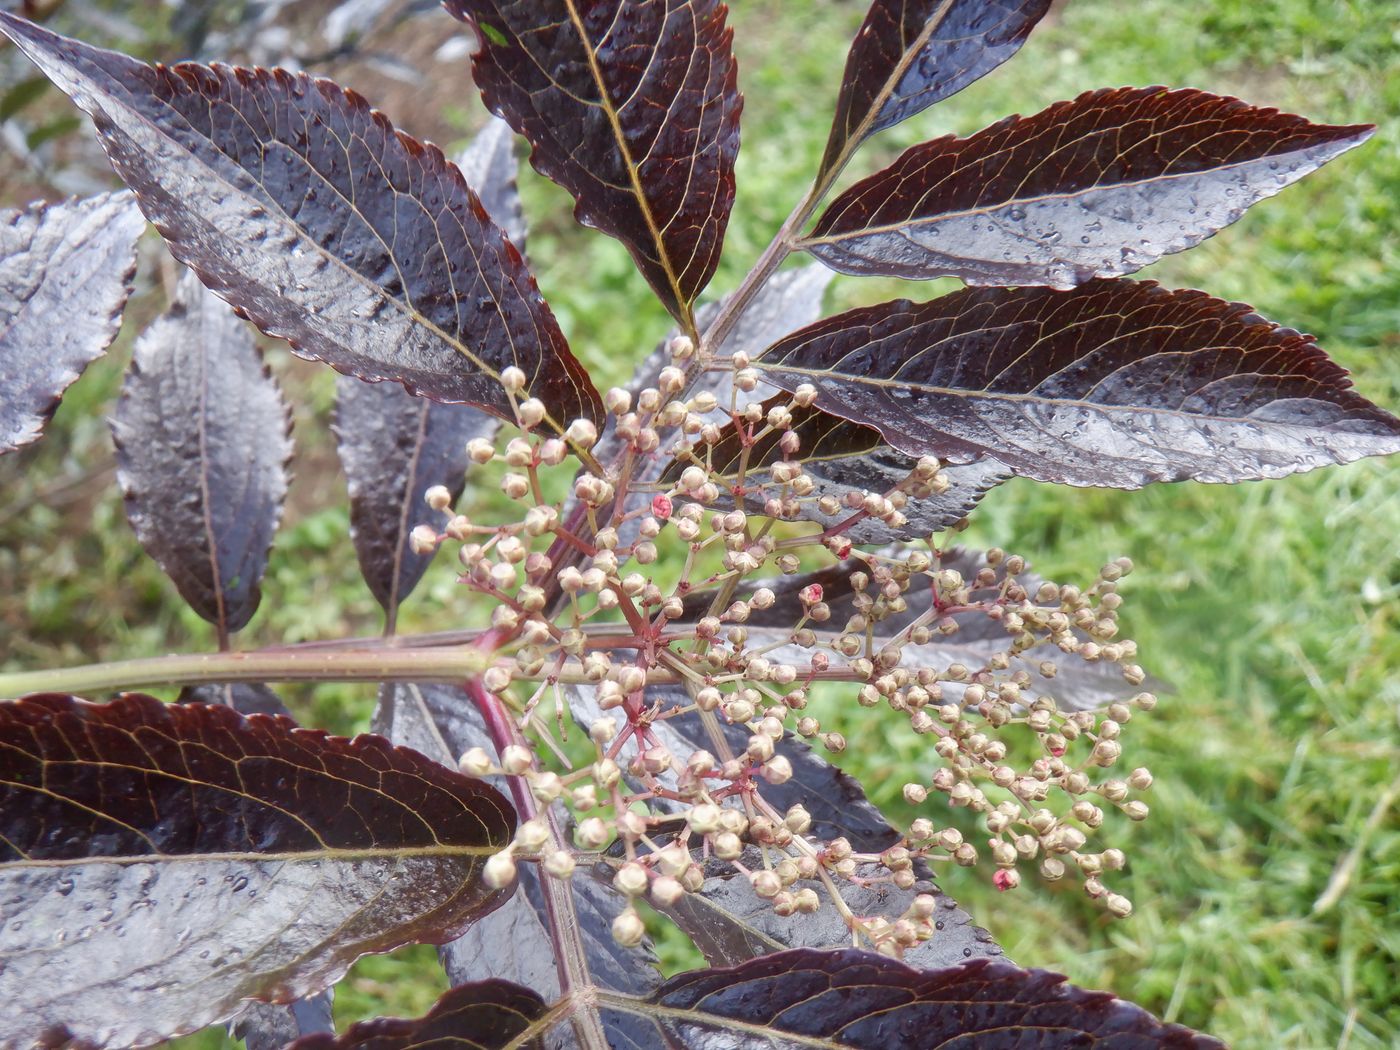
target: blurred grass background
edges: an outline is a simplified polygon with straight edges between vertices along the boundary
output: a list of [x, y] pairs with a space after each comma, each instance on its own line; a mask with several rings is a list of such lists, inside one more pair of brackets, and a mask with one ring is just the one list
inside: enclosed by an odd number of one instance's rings
[[[1119, 886], [1136, 904], [1131, 920], [1111, 923], [1070, 889], [1033, 885], [999, 896], [980, 872], [950, 871], [945, 884], [1022, 964], [1055, 969], [1245, 1048], [1395, 1047], [1400, 1031], [1400, 468], [1373, 460], [1300, 477], [1228, 488], [1177, 484], [1127, 494], [1011, 483], [994, 491], [974, 517], [968, 541], [1019, 551], [1054, 579], [1087, 581], [1107, 558], [1127, 553], [1139, 566], [1124, 588], [1126, 632], [1141, 642], [1143, 664], [1176, 687], [1151, 717], [1136, 720], [1125, 735], [1127, 761], [1155, 772], [1152, 819], [1114, 833], [1132, 860]], [[1394, 0], [1072, 1], [1058, 8], [1009, 65], [869, 145], [849, 177], [866, 174], [908, 144], [950, 131], [962, 132], [1100, 86], [1159, 83], [1205, 87], [1331, 122], [1377, 122], [1378, 136], [1191, 252], [1165, 260], [1142, 275], [1253, 304], [1264, 316], [1315, 333], [1373, 401], [1400, 411], [1400, 15]], [[154, 243], [120, 344], [72, 389], [44, 443], [0, 460], [0, 667], [18, 669], [213, 647], [211, 631], [187, 611], [129, 534], [115, 489], [106, 414], [134, 335], [160, 307]], [[847, 45], [866, 5], [842, 0], [738, 0], [732, 15], [746, 100], [737, 203], [715, 292], [735, 285], [800, 193], [821, 151]], [[240, 645], [377, 631], [378, 612], [358, 579], [329, 429], [330, 375], [275, 348], [268, 355], [297, 408], [298, 472], [258, 613]], [[538, 279], [578, 353], [605, 383], [621, 381], [668, 327], [620, 245], [573, 225], [563, 192], [528, 173], [523, 180]], [[320, 68], [367, 95], [405, 129], [452, 147], [483, 119], [462, 62], [426, 64], [428, 83], [408, 88], [370, 61], [339, 61]], [[0, 112], [7, 140], [36, 147], [43, 165], [0, 156], [0, 203], [58, 196], [64, 171], [105, 172], [62, 98], [35, 85], [24, 108]], [[338, 1018], [424, 1011], [443, 986], [428, 948], [362, 961], [338, 990]], [[154, 58], [185, 58], [172, 5], [107, 3], [59, 8], [56, 27]], [[929, 767], [923, 746], [865, 715], [840, 725], [852, 742], [843, 762], [895, 818], [908, 819], [899, 786]], [[299, 717], [343, 732], [365, 727], [373, 695], [366, 687], [285, 688]], [[401, 617], [402, 629], [450, 627], [464, 616], [446, 563], [427, 576]], [[900, 294], [923, 299], [952, 288], [839, 278], [827, 302], [831, 311]], [[429, 55], [457, 26], [436, 14], [373, 43], [382, 52]], [[11, 50], [2, 57], [7, 86], [34, 75]], [[688, 947], [668, 938], [661, 947], [671, 968], [693, 964]], [[328, 6], [294, 4], [303, 20]], [[220, 1045], [209, 1033], [188, 1043]]]

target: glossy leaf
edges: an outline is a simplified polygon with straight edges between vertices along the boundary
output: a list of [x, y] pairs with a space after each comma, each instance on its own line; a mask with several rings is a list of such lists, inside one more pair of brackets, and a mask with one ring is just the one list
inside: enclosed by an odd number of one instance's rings
[[488, 107], [529, 140], [534, 168], [563, 187], [575, 198], [577, 219], [622, 241], [668, 310], [685, 325], [693, 302], [715, 271], [735, 191], [734, 165], [738, 150], [740, 101], [725, 4], [712, 0], [446, 0], [448, 12], [477, 26], [482, 45], [474, 60], [474, 76]]
[[1192, 291], [1168, 291], [1150, 282], [1094, 281], [1068, 293], [1042, 289], [968, 289], [920, 305], [901, 300], [842, 314], [787, 337], [755, 363], [769, 380], [789, 390], [806, 381], [819, 388], [818, 408], [876, 427], [890, 444], [910, 455], [930, 454], [958, 463], [990, 455], [1017, 473], [1037, 480], [1132, 489], [1154, 481], [1198, 480], [1218, 483], [1279, 476], [1400, 450], [1400, 422], [1356, 393], [1345, 371], [1329, 359], [1311, 337], [1270, 323], [1245, 307]]
[[[730, 422], [724, 425], [720, 440], [707, 448], [712, 469], [735, 482], [746, 444], [749, 450], [745, 471], [751, 488], [757, 473], [779, 462], [800, 458], [804, 473], [815, 485], [800, 504], [800, 519], [818, 522], [828, 529], [851, 521], [841, 532], [855, 543], [876, 544], [923, 538], [945, 529], [966, 517], [989, 489], [1010, 477], [1011, 471], [988, 457], [965, 465], [950, 465], [944, 471], [949, 487], [943, 492], [923, 496], [906, 494], [902, 525], [859, 516], [844, 503], [849, 494], [888, 493], [907, 485], [918, 460], [886, 445], [877, 430], [813, 408], [793, 408], [793, 427], [801, 442], [797, 456], [787, 456], [780, 446], [781, 433], [774, 430], [755, 438], [765, 427], [748, 427]], [[674, 483], [690, 460], [678, 458], [666, 471], [661, 481]], [[826, 495], [836, 498], [844, 508], [834, 515], [823, 514], [817, 502]], [[755, 492], [746, 501], [755, 511], [761, 511], [765, 496]], [[790, 404], [790, 398], [782, 397], [772, 403]]]
[[27, 209], [0, 211], [0, 454], [37, 440], [63, 394], [89, 364], [107, 350], [117, 333], [135, 269], [136, 243], [146, 225], [130, 194], [123, 192], [55, 205], [36, 204]]
[[[646, 999], [599, 992], [599, 1010], [625, 1018], [642, 1046], [693, 1050], [760, 1046], [777, 1050], [823, 1047], [915, 1050], [960, 1047], [1054, 1050], [1091, 1046], [1105, 1050], [1153, 1047], [1162, 1050], [1214, 1050], [1223, 1044], [1178, 1025], [1163, 1023], [1142, 1009], [1102, 992], [1086, 991], [1066, 983], [1064, 976], [1040, 970], [1023, 970], [1004, 960], [975, 960], [953, 967], [923, 972], [892, 959], [852, 949], [825, 951], [799, 949], [757, 959], [736, 967], [678, 974]], [[462, 1045], [470, 1047], [539, 1046], [538, 1040], [568, 1019], [568, 1008], [547, 1011], [545, 1004], [514, 987], [493, 982], [454, 988], [420, 1021], [385, 1019], [357, 1024], [338, 1040], [327, 1036], [297, 1043], [297, 1050], [406, 1050], [410, 1047]]]
[[954, 275], [973, 285], [1045, 285], [1066, 289], [1092, 278], [1129, 274], [1165, 255], [1187, 249], [1238, 219], [1249, 206], [1272, 195], [1371, 136], [1371, 125], [1330, 126], [1194, 89], [1150, 87], [1094, 90], [1029, 117], [1009, 117], [967, 138], [948, 136], [909, 149], [891, 167], [854, 185], [832, 203], [802, 246], [839, 272], [925, 279]]
[[350, 498], [351, 536], [362, 573], [372, 592], [393, 624], [401, 601], [412, 591], [433, 559], [433, 554], [417, 554], [411, 549], [410, 534], [415, 526], [426, 523], [441, 531], [451, 513], [431, 509], [423, 499], [428, 488], [441, 484], [450, 490], [454, 503], [463, 491], [470, 462], [464, 449], [467, 441], [477, 437], [492, 439], [501, 425], [496, 418], [472, 406], [443, 404], [413, 396], [395, 384], [369, 384], [348, 376], [338, 376], [334, 427], [340, 459], [347, 477]]
[[[649, 941], [635, 948], [620, 947], [611, 935], [611, 924], [626, 904], [609, 882], [592, 878], [582, 868], [569, 883], [542, 883], [536, 864], [521, 864], [518, 869], [519, 891], [441, 950], [443, 964], [453, 985], [495, 978], [508, 980], [536, 991], [552, 1001], [560, 992], [556, 960], [558, 949], [550, 933], [545, 890], [570, 893], [577, 928], [584, 948], [589, 974], [600, 987], [643, 995], [661, 982]], [[459, 686], [427, 683], [387, 683], [381, 687], [371, 728], [392, 740], [451, 766], [471, 746], [493, 750], [490, 735], [480, 714], [467, 692]], [[489, 781], [504, 791], [499, 777]]]
[[848, 55], [833, 126], [821, 169], [833, 172], [868, 136], [891, 126], [956, 93], [1012, 57], [1050, 7], [1050, 0], [874, 0]]
[[292, 716], [282, 699], [265, 684], [247, 682], [232, 682], [187, 686], [181, 690], [176, 702], [183, 704], [223, 704], [244, 715], [255, 714]]
[[489, 215], [521, 253], [525, 255], [527, 229], [517, 185], [518, 163], [514, 150], [515, 138], [510, 126], [503, 120], [492, 117], [457, 158], [457, 164], [467, 184], [477, 195]]
[[53, 695], [0, 704], [0, 874], [4, 898], [30, 901], [22, 922], [7, 922], [0, 933], [0, 1042], [10, 1045], [65, 1038], [96, 1046], [143, 1045], [226, 1019], [253, 997], [285, 1002], [314, 993], [337, 980], [356, 957], [420, 940], [450, 939], [501, 899], [478, 878], [485, 856], [511, 839], [516, 818], [500, 793], [376, 737], [337, 738], [268, 716], [241, 717], [224, 706], [170, 705], [130, 693], [105, 706]]
[[[333, 1008], [333, 986], [318, 993], [286, 1004], [250, 1002], [226, 1025], [233, 1038], [244, 1041], [247, 1050], [279, 1050], [300, 1036], [334, 1031]], [[177, 702], [183, 704], [223, 704], [242, 714], [290, 715], [290, 711], [276, 693], [264, 684], [241, 682], [189, 686], [181, 690]]]
[[325, 1034], [298, 1040], [293, 1050], [407, 1050], [411, 1048], [460, 1048], [464, 1050], [504, 1050], [507, 1046], [524, 1050], [542, 1050], [541, 1036], [525, 1035], [546, 1014], [547, 1006], [537, 993], [504, 980], [488, 980], [454, 987], [442, 996], [429, 1012], [418, 1019], [382, 1018], [357, 1022], [341, 1035]]
[[229, 1032], [233, 1039], [244, 1041], [245, 1050], [281, 1050], [298, 1038], [319, 1033], [331, 1033], [335, 1031], [333, 1012], [333, 987], [314, 996], [287, 1004], [250, 1002], [229, 1026]]
[[181, 278], [169, 312], [149, 326], [137, 342], [112, 423], [117, 449], [118, 479], [124, 495], [127, 515], [144, 549], [154, 558], [192, 608], [216, 627], [222, 640], [248, 623], [261, 599], [260, 585], [287, 488], [287, 464], [291, 456], [290, 413], [256, 347], [249, 327], [187, 271]]
[[601, 403], [521, 258], [439, 150], [400, 133], [358, 95], [304, 74], [188, 64], [155, 67], [54, 34], [10, 15], [0, 13], [0, 28], [94, 119], [110, 159], [178, 258], [197, 270], [202, 280], [269, 334], [287, 339], [298, 353], [369, 381], [392, 380], [437, 401], [466, 402], [513, 420], [499, 376], [507, 366], [520, 367], [557, 428], [580, 416], [601, 422]]

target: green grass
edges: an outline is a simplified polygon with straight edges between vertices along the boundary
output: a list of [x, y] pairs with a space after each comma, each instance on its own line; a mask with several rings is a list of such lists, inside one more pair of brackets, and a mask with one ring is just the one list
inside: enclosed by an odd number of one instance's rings
[[[1123, 884], [1137, 909], [1130, 921], [1110, 923], [1072, 892], [1033, 885], [999, 896], [980, 874], [952, 871], [945, 884], [1021, 963], [1057, 969], [1246, 1048], [1392, 1047], [1400, 1037], [1400, 803], [1393, 804], [1400, 757], [1400, 482], [1395, 464], [1375, 461], [1284, 480], [1229, 488], [1182, 485], [1124, 494], [1009, 483], [988, 497], [967, 539], [1019, 551], [1056, 579], [1088, 578], [1107, 557], [1128, 553], [1139, 567], [1125, 586], [1127, 631], [1141, 643], [1143, 664], [1176, 687], [1152, 717], [1135, 720], [1124, 740], [1130, 760], [1156, 773], [1151, 820], [1120, 832], [1132, 861]], [[1153, 267], [1146, 276], [1249, 302], [1270, 318], [1313, 332], [1377, 403], [1400, 410], [1400, 52], [1391, 0], [1205, 0], [1198, 4], [1074, 0], [1005, 68], [870, 145], [854, 178], [913, 142], [1107, 85], [1157, 83], [1208, 87], [1333, 122], [1376, 121], [1377, 139], [1252, 212], [1212, 241]], [[47, 443], [0, 462], [0, 659], [7, 668], [49, 665], [211, 646], [211, 632], [187, 613], [129, 537], [112, 485], [104, 413], [126, 355], [122, 348], [75, 386]], [[734, 13], [746, 101], [737, 206], [716, 291], [733, 285], [793, 203], [824, 145], [828, 109], [862, 4], [815, 0], [745, 0]], [[377, 613], [357, 578], [328, 436], [329, 377], [276, 351], [272, 363], [297, 397], [298, 478], [259, 612], [243, 644], [375, 630]], [[530, 177], [524, 185], [541, 285], [580, 355], [608, 382], [621, 380], [668, 327], [618, 244], [572, 225], [565, 195]], [[339, 998], [340, 1017], [419, 1012], [434, 994], [430, 952], [423, 950], [359, 964]], [[898, 787], [931, 763], [912, 738], [892, 740], [864, 713], [843, 727], [853, 742], [845, 761], [895, 817], [908, 818]], [[364, 725], [372, 696], [360, 687], [289, 690], [291, 705], [304, 718], [345, 731]], [[431, 573], [406, 611], [404, 629], [440, 627], [460, 621], [449, 567]], [[828, 303], [832, 310], [899, 294], [923, 299], [944, 288], [838, 278]], [[1326, 910], [1314, 909], [1344, 859], [1351, 874]], [[666, 941], [667, 964], [686, 966], [685, 947]]]

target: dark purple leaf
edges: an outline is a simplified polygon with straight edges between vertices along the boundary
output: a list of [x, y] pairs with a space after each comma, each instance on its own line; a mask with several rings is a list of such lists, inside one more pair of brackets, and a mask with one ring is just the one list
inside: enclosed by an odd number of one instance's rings
[[151, 325], [137, 342], [113, 420], [119, 478], [128, 517], [144, 549], [155, 559], [193, 609], [217, 628], [221, 642], [248, 622], [261, 600], [260, 584], [287, 487], [286, 467], [291, 455], [290, 413], [261, 358], [248, 327], [188, 271], [181, 278], [170, 311]]
[[23, 1046], [67, 1039], [93, 1046], [139, 1046], [227, 1019], [250, 998], [287, 1002], [313, 994], [337, 980], [357, 956], [417, 941], [449, 940], [502, 899], [477, 877], [486, 856], [511, 840], [516, 817], [500, 793], [377, 737], [340, 738], [297, 728], [289, 719], [259, 715], [243, 718], [226, 706], [169, 704], [130, 693], [102, 706], [55, 694], [0, 704], [0, 876], [4, 899], [31, 902], [21, 922], [7, 922], [0, 933], [0, 1043]]
[[184, 704], [223, 704], [244, 715], [254, 714], [281, 715], [291, 717], [291, 713], [278, 695], [265, 684], [246, 682], [231, 682], [184, 687], [181, 691], [176, 702]]
[[0, 211], [0, 454], [37, 440], [62, 395], [89, 363], [106, 351], [117, 333], [135, 270], [136, 243], [146, 226], [131, 194], [121, 192], [55, 205], [36, 204], [25, 210]]
[[[499, 977], [530, 988], [552, 1001], [560, 992], [556, 960], [558, 950], [550, 931], [544, 888], [536, 865], [526, 863], [519, 868], [520, 891], [441, 950], [443, 964], [453, 985]], [[371, 729], [450, 766], [464, 752], [474, 746], [492, 750], [491, 736], [470, 696], [460, 686], [425, 683], [387, 683], [381, 687]], [[593, 879], [580, 870], [568, 885], [591, 979], [600, 987], [635, 994], [646, 994], [661, 981], [650, 941], [631, 949], [618, 945], [611, 933], [612, 922], [626, 904], [609, 882]], [[498, 778], [491, 778], [492, 785], [504, 790]], [[547, 888], [557, 891], [563, 888], [557, 881]]]
[[973, 285], [1046, 285], [1066, 289], [1092, 278], [1128, 274], [1168, 254], [1188, 249], [1238, 219], [1249, 206], [1272, 195], [1371, 136], [1371, 125], [1330, 126], [1194, 89], [1146, 88], [1100, 89], [1054, 105], [1034, 116], [1007, 118], [967, 138], [945, 137], [911, 148], [889, 168], [856, 184], [834, 201], [801, 246], [839, 272], [923, 279], [954, 275]]
[[423, 500], [428, 487], [447, 486], [455, 503], [462, 493], [470, 463], [465, 451], [466, 441], [477, 437], [494, 438], [500, 420], [472, 406], [442, 404], [412, 395], [395, 384], [369, 384], [348, 376], [338, 376], [336, 413], [333, 425], [350, 495], [351, 535], [363, 576], [393, 625], [400, 603], [413, 590], [432, 560], [433, 554], [417, 554], [411, 549], [410, 534], [415, 526], [428, 523], [440, 531], [449, 519], [449, 512], [432, 510]]
[[285, 1005], [269, 1003], [250, 1002], [228, 1027], [232, 1038], [244, 1041], [245, 1050], [281, 1050], [300, 1037], [321, 1033], [334, 1033], [333, 1004], [334, 987], [314, 996]]
[[543, 1033], [553, 1024], [539, 1024], [538, 1034], [526, 1035], [546, 1014], [546, 1003], [535, 993], [505, 980], [489, 980], [457, 986], [443, 995], [428, 1013], [419, 1019], [382, 1018], [354, 1023], [343, 1035], [324, 1034], [306, 1038], [294, 1043], [294, 1050], [449, 1050], [504, 1050], [507, 1046], [524, 1050], [541, 1050]]
[[616, 237], [627, 246], [639, 268], [670, 312], [688, 327], [693, 302], [715, 271], [734, 194], [741, 105], [725, 4], [713, 0], [446, 0], [447, 11], [477, 27], [482, 45], [474, 60], [474, 74], [487, 105], [531, 143], [533, 167], [571, 192], [579, 221]]
[[557, 429], [579, 416], [601, 423], [602, 406], [586, 373], [573, 356], [523, 260], [441, 152], [398, 131], [358, 95], [304, 74], [189, 64], [153, 67], [123, 55], [89, 47], [4, 13], [0, 26], [95, 122], [110, 159], [177, 256], [268, 334], [286, 338], [298, 353], [371, 381], [389, 379], [436, 400], [471, 403], [510, 420], [514, 416], [498, 376], [507, 366], [519, 366]]
[[[756, 959], [735, 967], [678, 974], [646, 999], [605, 992], [596, 993], [597, 1008], [629, 1025], [639, 1046], [700, 1050], [751, 1048], [847, 1047], [862, 1050], [953, 1050], [1066, 1050], [1093, 1046], [1097, 1050], [1218, 1050], [1224, 1044], [1178, 1025], [1165, 1024], [1142, 1009], [1104, 992], [1087, 991], [1068, 984], [1061, 974], [1019, 968], [1005, 960], [979, 959], [944, 969], [920, 971], [893, 959], [857, 950], [825, 951], [798, 949]], [[385, 1019], [357, 1024], [337, 1040], [324, 1035], [296, 1043], [297, 1050], [407, 1050], [411, 1047], [528, 1047], [571, 1016], [569, 998], [553, 1009], [522, 990], [498, 981], [452, 988], [421, 1021]]]
[[788, 390], [807, 382], [819, 388], [818, 408], [876, 427], [890, 444], [910, 455], [930, 454], [955, 463], [991, 456], [1022, 476], [1076, 485], [1136, 488], [1153, 481], [1229, 482], [1274, 477], [1400, 450], [1400, 421], [1355, 393], [1347, 373], [1324, 354], [1312, 337], [1270, 323], [1241, 304], [1232, 304], [1196, 291], [1168, 291], [1151, 282], [1095, 281], [1067, 293], [1040, 288], [964, 290], [920, 305], [900, 300], [826, 319], [783, 340], [756, 362], [767, 379]]
[[822, 171], [836, 171], [868, 136], [891, 126], [956, 93], [1012, 57], [1050, 7], [1051, 0], [874, 0], [850, 50]]
[[476, 192], [488, 214], [524, 256], [526, 252], [527, 229], [517, 187], [518, 163], [514, 150], [515, 138], [510, 126], [503, 120], [492, 116], [458, 158], [457, 164], [470, 188]]

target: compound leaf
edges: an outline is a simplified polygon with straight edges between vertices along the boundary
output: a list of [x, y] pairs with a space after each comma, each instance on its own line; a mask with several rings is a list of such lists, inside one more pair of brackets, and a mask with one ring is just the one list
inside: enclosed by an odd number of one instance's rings
[[874, 0], [849, 52], [832, 129], [822, 164], [822, 172], [834, 172], [866, 138], [907, 118], [962, 89], [1014, 56], [1051, 4], [1046, 0]]
[[1191, 479], [1218, 483], [1270, 478], [1400, 450], [1400, 421], [1355, 393], [1346, 371], [1329, 359], [1311, 337], [1270, 323], [1242, 304], [1231, 304], [1197, 291], [1170, 291], [1151, 283], [1106, 279], [1064, 293], [1042, 288], [966, 289], [921, 305], [900, 300], [854, 311], [817, 323], [779, 342], [755, 363], [769, 381], [791, 391], [804, 382], [818, 387], [817, 407], [876, 428], [890, 444], [905, 453], [964, 463], [988, 455], [1022, 476], [1076, 485], [1135, 489], [1149, 482]]
[[0, 212], [0, 454], [35, 441], [65, 391], [87, 365], [105, 352], [117, 334], [135, 270], [136, 243], [146, 226], [131, 194], [121, 191], [78, 201]]
[[1239, 218], [1246, 209], [1371, 137], [1371, 125], [1328, 126], [1195, 89], [1147, 88], [1098, 89], [1028, 117], [1011, 116], [969, 137], [946, 136], [911, 148], [887, 169], [852, 186], [832, 203], [802, 246], [831, 267], [844, 273], [926, 279], [952, 275], [974, 285], [1045, 285], [1065, 289], [1093, 278], [1126, 275], [1168, 254], [1188, 249]]
[[[1163, 1050], [1217, 1050], [1224, 1044], [1176, 1024], [1165, 1024], [1138, 1007], [1103, 992], [1087, 991], [1068, 984], [1061, 974], [1019, 968], [1004, 960], [980, 959], [937, 970], [919, 970], [893, 959], [857, 950], [825, 951], [798, 949], [758, 958], [735, 967], [680, 973], [644, 999], [600, 991], [596, 997], [602, 1013], [622, 1016], [642, 1045], [682, 1048], [763, 1047], [786, 1050], [808, 1047], [925, 1050], [961, 1046], [1054, 1049], [1090, 1046], [1107, 1048], [1154, 1047]], [[500, 981], [452, 988], [421, 1020], [382, 1019], [359, 1023], [340, 1037], [318, 1036], [295, 1043], [297, 1050], [394, 1050], [431, 1045], [463, 1045], [477, 1048], [538, 1047], [543, 1036], [568, 1020], [568, 999], [550, 1010], [535, 996]]]
[[260, 584], [287, 488], [287, 464], [291, 456], [290, 413], [254, 344], [250, 329], [188, 271], [181, 278], [169, 312], [154, 322], [138, 339], [112, 422], [119, 476], [127, 515], [142, 545], [174, 583], [187, 604], [216, 627], [222, 640], [248, 622], [261, 600]]
[[530, 395], [543, 401], [556, 430], [580, 416], [601, 424], [602, 408], [596, 390], [570, 349], [522, 258], [440, 150], [399, 132], [357, 94], [304, 74], [185, 63], [172, 67], [152, 66], [51, 33], [12, 15], [0, 13], [0, 28], [94, 120], [109, 158], [177, 257], [197, 271], [202, 280], [270, 335], [286, 338], [298, 353], [369, 381], [392, 380], [435, 400], [470, 403], [509, 420], [515, 418], [499, 374], [510, 365], [524, 370]]
[[147, 1044], [229, 1018], [250, 998], [286, 1002], [313, 994], [337, 980], [357, 956], [417, 941], [449, 940], [502, 899], [479, 878], [485, 857], [511, 840], [515, 815], [500, 793], [377, 737], [337, 738], [264, 714], [243, 718], [228, 707], [166, 703], [129, 693], [104, 706], [56, 694], [0, 704], [0, 885], [5, 899], [31, 902], [21, 921], [6, 922], [0, 934], [0, 1041], [7, 1045], [65, 1042], [114, 1047]]
[[620, 239], [671, 314], [689, 327], [692, 303], [714, 273], [734, 195], [741, 106], [725, 4], [713, 0], [445, 0], [448, 12], [478, 28], [482, 46], [474, 60], [474, 74], [487, 105], [530, 142], [532, 165], [575, 197], [577, 220]]

